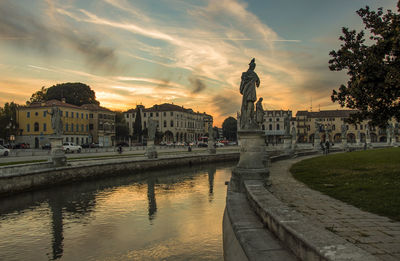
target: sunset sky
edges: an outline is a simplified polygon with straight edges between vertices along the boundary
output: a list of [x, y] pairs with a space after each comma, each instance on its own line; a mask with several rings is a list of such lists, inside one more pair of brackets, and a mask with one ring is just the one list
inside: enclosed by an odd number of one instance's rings
[[239, 87], [241, 73], [247, 70], [251, 58], [256, 57], [256, 69], [261, 81], [257, 95], [264, 98], [264, 109], [289, 109], [293, 111], [310, 109], [311, 101], [314, 110], [340, 108], [330, 100], [331, 91], [347, 81], [344, 73], [330, 72], [328, 67], [329, 51], [340, 48], [339, 38], [343, 25], [357, 30], [362, 28], [362, 21], [354, 12], [367, 4], [373, 9], [380, 7], [395, 10], [397, 0], [278, 0], [136, 0], [0, 0], [0, 105], [12, 101], [22, 104], [43, 85], [47, 87], [64, 82], [82, 82], [91, 86], [102, 106], [112, 109], [127, 110], [141, 103], [147, 107], [166, 102], [180, 105], [213, 115], [215, 124], [220, 126], [226, 117], [235, 115], [240, 109], [241, 98]]

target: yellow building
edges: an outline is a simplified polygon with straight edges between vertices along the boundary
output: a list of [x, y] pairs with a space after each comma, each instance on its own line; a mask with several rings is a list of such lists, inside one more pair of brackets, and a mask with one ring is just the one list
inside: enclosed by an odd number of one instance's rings
[[19, 125], [19, 134], [16, 138], [16, 142], [24, 142], [30, 144], [30, 148], [40, 148], [45, 144], [50, 143], [48, 137], [54, 134], [54, 131], [51, 125], [51, 116], [49, 113], [54, 105], [59, 108], [62, 112], [63, 133], [62, 136], [64, 142], [69, 141], [78, 144], [89, 143], [89, 110], [70, 104], [64, 102], [66, 101], [50, 100], [50, 101], [34, 103], [19, 108], [17, 114], [17, 121]]
[[[355, 111], [349, 110], [323, 110], [316, 112], [298, 111], [296, 115], [297, 129], [297, 139], [299, 143], [313, 142], [315, 136], [317, 123], [318, 122], [320, 139], [322, 141], [328, 140], [334, 143], [338, 143], [342, 142], [342, 134], [346, 133], [346, 141], [349, 143], [364, 143], [367, 138], [367, 129], [369, 132], [370, 142], [388, 142], [388, 138], [392, 138], [394, 143], [400, 141], [399, 130], [399, 123], [394, 120], [388, 123], [392, 126], [392, 134], [388, 134], [388, 130], [372, 126], [368, 126], [368, 121], [366, 120], [358, 124], [349, 124], [344, 121]], [[344, 133], [342, 130], [342, 125], [346, 130]]]

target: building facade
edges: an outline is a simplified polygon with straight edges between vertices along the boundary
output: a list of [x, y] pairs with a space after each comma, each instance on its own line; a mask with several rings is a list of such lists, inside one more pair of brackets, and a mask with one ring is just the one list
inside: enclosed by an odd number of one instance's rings
[[[318, 131], [321, 141], [329, 140], [330, 142], [337, 143], [342, 142], [342, 135], [345, 134], [348, 143], [365, 143], [368, 130], [371, 142], [387, 142], [388, 138], [392, 138], [394, 142], [399, 142], [399, 123], [394, 120], [390, 121], [388, 130], [368, 125], [368, 121], [364, 121], [359, 124], [349, 124], [344, 121], [355, 111], [349, 110], [325, 110], [317, 112], [298, 111], [296, 115], [297, 133], [297, 142], [302, 143], [313, 143], [318, 127]], [[342, 129], [342, 125], [345, 130], [344, 132]], [[390, 130], [391, 134], [388, 133]]]
[[115, 140], [116, 131], [115, 124], [115, 117], [116, 113], [108, 109], [95, 104], [85, 104], [80, 107], [88, 111], [89, 111], [89, 127], [90, 143], [98, 143], [100, 146], [105, 147], [114, 146]]
[[19, 134], [16, 138], [16, 142], [24, 142], [30, 144], [30, 148], [39, 148], [45, 144], [50, 143], [49, 139], [50, 135], [54, 135], [54, 131], [51, 124], [51, 117], [50, 113], [53, 106], [58, 107], [62, 113], [61, 118], [63, 125], [63, 133], [62, 135], [63, 141], [70, 141], [77, 144], [81, 144], [89, 142], [89, 111], [78, 106], [66, 103], [65, 101], [51, 100], [50, 101], [33, 103], [27, 106], [20, 107], [17, 112], [17, 120], [19, 127]]
[[208, 126], [212, 125], [213, 120], [212, 116], [205, 113], [194, 112], [192, 109], [188, 109], [177, 105], [165, 103], [160, 105], [155, 105], [150, 108], [146, 108], [140, 105], [133, 109], [124, 112], [124, 116], [129, 128], [130, 135], [133, 136], [134, 132], [134, 124], [138, 113], [140, 113], [142, 130], [147, 129], [149, 119], [155, 120], [158, 122], [157, 126], [157, 130], [163, 134], [163, 141], [168, 142], [193, 142], [197, 141], [199, 137], [204, 136], [208, 131]]
[[267, 145], [268, 144], [272, 145], [282, 143], [285, 135], [290, 135], [292, 128], [296, 126], [295, 123], [295, 118], [292, 117], [292, 111], [288, 110], [266, 110], [264, 116], [264, 121], [261, 127], [265, 132]]

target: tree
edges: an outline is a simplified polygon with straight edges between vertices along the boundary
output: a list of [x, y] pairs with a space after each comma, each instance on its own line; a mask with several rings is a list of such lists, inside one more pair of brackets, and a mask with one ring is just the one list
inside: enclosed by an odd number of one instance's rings
[[117, 141], [121, 141], [129, 138], [129, 128], [125, 120], [123, 113], [117, 110], [115, 119], [116, 123], [115, 125], [116, 127], [116, 139]]
[[236, 141], [237, 139], [237, 121], [236, 119], [232, 117], [229, 117], [225, 119], [222, 125], [223, 134], [228, 140], [232, 141]]
[[364, 31], [357, 32], [346, 28], [342, 28], [343, 35], [339, 38], [342, 42], [340, 50], [329, 52], [333, 59], [329, 60], [330, 70], [335, 71], [339, 71], [346, 70], [350, 78], [346, 85], [341, 85], [338, 91], [333, 90], [331, 98], [333, 102], [338, 102], [341, 106], [357, 110], [349, 119], [349, 123], [358, 123], [363, 120], [368, 119], [372, 125], [384, 127], [391, 118], [395, 117], [399, 122], [400, 118], [400, 62], [399, 58], [400, 50], [400, 0], [397, 5], [398, 9], [398, 14], [388, 10], [385, 15], [380, 7], [377, 12], [370, 10], [368, 6], [357, 11], [357, 14], [362, 18], [366, 30], [369, 30], [371, 43], [369, 46], [365, 44]]
[[138, 142], [140, 142], [143, 134], [141, 118], [141, 108], [142, 107], [138, 106], [136, 108], [136, 116], [133, 128], [133, 138]]
[[0, 138], [2, 138], [5, 140], [9, 139], [10, 135], [12, 135], [16, 136], [18, 132], [17, 115], [16, 117], [18, 105], [13, 102], [10, 103], [5, 103], [4, 107], [0, 109]]
[[28, 105], [34, 102], [41, 102], [46, 101], [47, 88], [44, 87], [46, 86], [42, 86], [42, 88], [38, 91], [33, 94], [32, 95], [29, 101], [26, 102], [27, 106]]
[[65, 98], [66, 103], [75, 105], [80, 106], [84, 104], [93, 104], [100, 105], [100, 102], [96, 100], [95, 92], [87, 85], [79, 82], [75, 83], [71, 83], [67, 82], [69, 83], [65, 83], [54, 85], [48, 88], [43, 87], [38, 91], [33, 94], [30, 99], [27, 103], [47, 101], [54, 99], [61, 100]]

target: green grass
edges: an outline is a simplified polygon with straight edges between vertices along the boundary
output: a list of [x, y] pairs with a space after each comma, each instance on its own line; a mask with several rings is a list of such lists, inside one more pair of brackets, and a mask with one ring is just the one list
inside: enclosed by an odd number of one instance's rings
[[36, 163], [45, 162], [48, 160], [33, 160], [29, 161], [25, 161], [11, 162], [6, 162], [0, 163], [0, 166], [5, 166], [14, 165], [21, 164]]
[[304, 160], [293, 165], [290, 170], [295, 178], [313, 189], [355, 206], [363, 210], [388, 217], [395, 220], [400, 221], [400, 148], [389, 148], [387, 149], [380, 149], [346, 153], [334, 154]]

